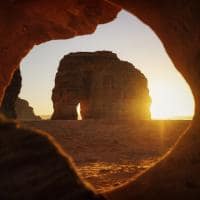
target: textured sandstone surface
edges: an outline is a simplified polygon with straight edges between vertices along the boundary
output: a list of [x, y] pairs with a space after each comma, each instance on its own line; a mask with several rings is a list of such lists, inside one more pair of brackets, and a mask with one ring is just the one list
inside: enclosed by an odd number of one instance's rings
[[15, 103], [15, 108], [17, 115], [17, 119], [22, 120], [41, 120], [41, 118], [40, 117], [35, 115], [34, 112], [33, 108], [29, 105], [29, 102], [23, 99], [19, 98], [18, 98]]
[[17, 117], [17, 115], [15, 107], [15, 103], [17, 100], [18, 96], [20, 92], [21, 86], [22, 77], [21, 76], [20, 69], [16, 70], [12, 78], [12, 80], [6, 90], [5, 93], [0, 110], [7, 118], [16, 119]]
[[[199, 199], [200, 193], [200, 177], [199, 172], [200, 162], [200, 136], [199, 138], [200, 127], [200, 25], [199, 21], [200, 17], [200, 5], [199, 0], [174, 0], [173, 2], [169, 0], [162, 1], [154, 0], [111, 0], [107, 1], [101, 0], [59, 0], [55, 1], [43, 0], [39, 1], [31, 0], [27, 1], [21, 0], [0, 1], [0, 96], [1, 102], [4, 95], [4, 91], [8, 85], [21, 60], [35, 44], [37, 44], [54, 39], [64, 39], [93, 32], [98, 24], [105, 23], [113, 20], [118, 12], [120, 7], [125, 9], [139, 18], [146, 24], [150, 26], [160, 38], [168, 54], [177, 68], [189, 84], [192, 90], [195, 100], [195, 115], [192, 123], [190, 127], [183, 135], [171, 152], [155, 166], [131, 183], [112, 192], [106, 195], [108, 198], [113, 200], [122, 199], [130, 200], [135, 199], [147, 200], [151, 199], [155, 200], [182, 199]], [[6, 128], [1, 128], [1, 132], [0, 136], [4, 138], [1, 153], [4, 154], [9, 144], [11, 149], [13, 143], [21, 148], [26, 142], [18, 138], [23, 130], [13, 126], [11, 131]], [[8, 166], [14, 166], [1, 159], [1, 177], [6, 174], [0, 183], [6, 183], [1, 190], [1, 198], [6, 188], [12, 183], [8, 181], [12, 176], [7, 172]], [[13, 175], [20, 175], [20, 167], [27, 167], [27, 163], [22, 160], [15, 162], [15, 158], [21, 154], [12, 151], [13, 161], [19, 168], [14, 167]], [[44, 186], [45, 179], [40, 181], [36, 177], [38, 189], [33, 195], [42, 195], [41, 188], [52, 190]], [[41, 145], [53, 148], [50, 143], [38, 144], [29, 149], [29, 158], [33, 158], [35, 150]], [[10, 186], [12, 190], [9, 190], [8, 194], [14, 194], [10, 191], [16, 191], [24, 193], [25, 189], [19, 190], [20, 182]], [[51, 163], [48, 167], [53, 165], [54, 158], [50, 155], [46, 158], [39, 157], [39, 161], [50, 159]], [[36, 165], [30, 165], [39, 172], [42, 166], [38, 166], [38, 159], [35, 160]], [[69, 165], [67, 158], [60, 165], [61, 167]], [[1, 127], [6, 127], [5, 122], [0, 122]], [[56, 199], [63, 199], [61, 193], [65, 196], [60, 190], [60, 196]], [[62, 153], [57, 153], [58, 159], [62, 157]], [[73, 199], [88, 199], [81, 196]], [[51, 152], [56, 153], [58, 150], [54, 148]], [[61, 190], [69, 193], [71, 192], [71, 187], [68, 191]], [[70, 175], [71, 170], [65, 168]], [[16, 195], [14, 199], [22, 199]], [[66, 182], [62, 182], [65, 189]], [[8, 137], [9, 132], [13, 135]], [[34, 138], [29, 135], [30, 140]], [[22, 176], [17, 179], [21, 181]], [[36, 130], [33, 134], [37, 134]], [[14, 141], [13, 136], [16, 137]]]
[[114, 53], [107, 51], [100, 51], [96, 52], [85, 52], [71, 53], [63, 57], [58, 68], [55, 80], [55, 86], [53, 90], [52, 98], [54, 107], [54, 111], [52, 119], [77, 119], [76, 107], [80, 102], [81, 113], [82, 119], [150, 119], [150, 106], [151, 100], [147, 86], [147, 81], [144, 75], [131, 64], [125, 61], [121, 61]]

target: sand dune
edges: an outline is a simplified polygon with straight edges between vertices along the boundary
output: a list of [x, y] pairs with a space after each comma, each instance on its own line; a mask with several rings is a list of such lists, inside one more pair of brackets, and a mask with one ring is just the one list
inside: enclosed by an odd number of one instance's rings
[[81, 175], [99, 191], [103, 191], [108, 190], [125, 182], [131, 177], [137, 176], [137, 175], [157, 161], [164, 153], [168, 151], [183, 131], [188, 125], [190, 121], [115, 121], [95, 120], [73, 121], [55, 121], [45, 120], [43, 121], [35, 121], [23, 122], [24, 126], [28, 126], [47, 131], [60, 143], [64, 150], [68, 152], [71, 155], [75, 162]]

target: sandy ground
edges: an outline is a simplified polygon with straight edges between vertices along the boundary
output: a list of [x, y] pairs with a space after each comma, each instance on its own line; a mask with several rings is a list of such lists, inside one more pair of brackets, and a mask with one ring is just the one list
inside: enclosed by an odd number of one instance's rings
[[190, 121], [112, 121], [96, 120], [72, 121], [55, 121], [46, 120], [42, 121], [36, 121], [24, 122], [24, 125], [32, 127], [49, 132], [61, 145], [73, 158], [78, 168], [80, 174], [100, 192], [111, 189], [114, 187], [126, 182], [132, 177], [134, 177], [149, 167], [154, 163], [171, 148], [174, 143], [188, 125]]

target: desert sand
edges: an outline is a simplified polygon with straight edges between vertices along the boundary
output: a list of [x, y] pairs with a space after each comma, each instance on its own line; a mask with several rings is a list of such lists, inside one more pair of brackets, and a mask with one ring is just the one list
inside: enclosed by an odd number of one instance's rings
[[135, 177], [154, 164], [170, 149], [190, 122], [185, 120], [175, 121], [142, 121], [90, 120], [85, 120], [79, 121], [73, 120], [69, 121], [61, 120], [57, 120], [53, 121], [49, 120], [44, 120], [42, 121], [33, 121], [23, 122], [23, 125], [49, 132], [63, 148], [73, 158], [76, 165], [81, 176], [91, 184], [97, 190], [101, 192], [109, 190], [124, 183], [130, 179]]

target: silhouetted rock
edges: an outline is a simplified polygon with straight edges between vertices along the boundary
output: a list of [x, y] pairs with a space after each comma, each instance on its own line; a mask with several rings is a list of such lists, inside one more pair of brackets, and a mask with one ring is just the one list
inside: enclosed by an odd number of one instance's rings
[[24, 100], [25, 99], [18, 98], [16, 102], [16, 106], [15, 107], [17, 115], [17, 119], [24, 120], [41, 120], [41, 118], [40, 117], [35, 115], [34, 112], [33, 108], [29, 105], [28, 101]]
[[18, 69], [14, 74], [9, 86], [7, 87], [0, 111], [7, 117], [13, 119], [30, 120], [38, 120], [42, 119], [40, 117], [35, 115], [32, 107], [30, 107], [28, 101], [18, 98], [21, 88], [22, 77], [21, 76], [20, 69]]
[[86, 52], [72, 53], [67, 55], [61, 60], [55, 80], [55, 87], [53, 90], [52, 98], [54, 107], [54, 111], [52, 119], [77, 119], [76, 106], [80, 103], [82, 119], [150, 119], [150, 111], [149, 109], [151, 101], [147, 85], [147, 81], [143, 74], [130, 63], [120, 60], [115, 53], [107, 51], [99, 51], [97, 52]]
[[5, 116], [9, 118], [16, 119], [17, 117], [17, 115], [15, 109], [15, 103], [17, 99], [20, 92], [21, 86], [22, 77], [21, 76], [20, 69], [16, 70], [13, 76], [12, 80], [6, 90], [5, 93], [2, 104], [0, 110]]

